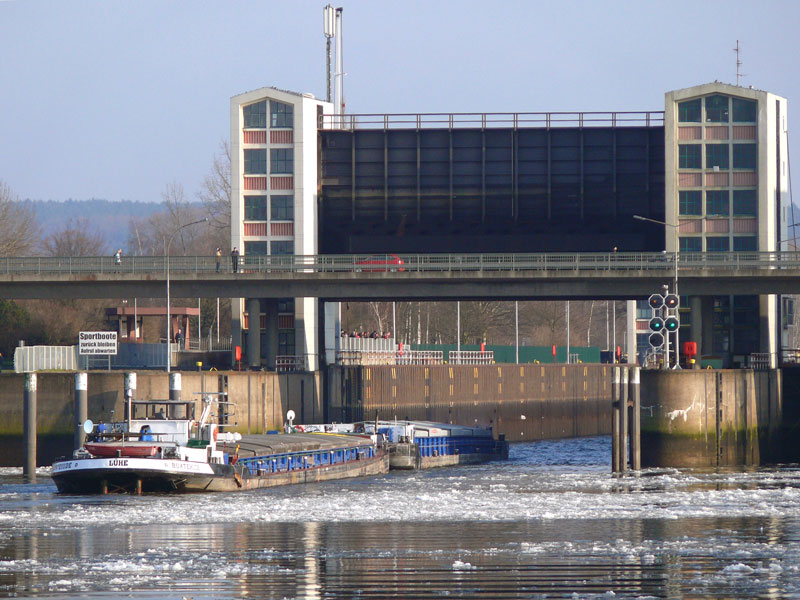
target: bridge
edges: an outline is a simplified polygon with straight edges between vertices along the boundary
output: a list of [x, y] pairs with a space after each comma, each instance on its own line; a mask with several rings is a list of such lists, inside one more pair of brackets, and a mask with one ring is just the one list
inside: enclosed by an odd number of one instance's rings
[[800, 294], [800, 252], [742, 252], [674, 253], [465, 254], [333, 255], [240, 256], [238, 271], [233, 273], [232, 261], [226, 257], [218, 270], [214, 256], [125, 257], [119, 266], [109, 257], [0, 257], [0, 299], [101, 298], [164, 297], [168, 277], [172, 297], [239, 297], [254, 298], [317, 297], [331, 300], [490, 299], [620, 299], [645, 297], [674, 280], [676, 257], [681, 294], [703, 296], [733, 294]]

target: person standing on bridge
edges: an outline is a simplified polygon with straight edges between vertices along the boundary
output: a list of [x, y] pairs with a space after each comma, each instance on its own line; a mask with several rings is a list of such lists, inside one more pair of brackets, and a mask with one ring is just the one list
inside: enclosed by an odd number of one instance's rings
[[220, 270], [221, 258], [221, 251], [220, 247], [217, 247], [216, 250], [215, 254], [216, 258], [216, 271], [218, 274]]
[[237, 247], [234, 247], [232, 251], [231, 250], [232, 269], [234, 273], [238, 273], [239, 252]]
[[115, 267], [116, 267], [118, 271], [121, 266], [121, 261], [122, 251], [121, 249], [117, 249], [113, 256], [114, 260]]

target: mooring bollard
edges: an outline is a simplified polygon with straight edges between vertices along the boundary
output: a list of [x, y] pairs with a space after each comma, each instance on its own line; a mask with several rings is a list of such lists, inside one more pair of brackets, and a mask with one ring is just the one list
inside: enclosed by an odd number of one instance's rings
[[24, 454], [23, 475], [26, 480], [32, 482], [36, 481], [37, 435], [37, 377], [36, 373], [27, 373], [25, 379], [23, 416], [24, 434]]
[[179, 373], [171, 372], [169, 379], [169, 399], [172, 401], [181, 401], [181, 374]]
[[74, 444], [74, 450], [82, 447], [86, 437], [86, 433], [83, 428], [83, 424], [88, 418], [88, 374], [84, 372], [75, 373], [75, 402], [74, 407], [75, 421]]

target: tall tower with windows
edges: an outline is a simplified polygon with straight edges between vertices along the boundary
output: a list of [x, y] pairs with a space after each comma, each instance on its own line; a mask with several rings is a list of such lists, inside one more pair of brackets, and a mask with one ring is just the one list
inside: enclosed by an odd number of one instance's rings
[[[249, 262], [268, 256], [317, 254], [317, 145], [320, 114], [332, 112], [332, 105], [312, 96], [267, 87], [234, 96], [231, 100], [231, 197], [232, 210], [231, 249], [236, 248], [240, 254], [238, 264], [245, 271]], [[317, 300], [310, 298], [288, 298], [276, 300], [248, 298], [233, 300], [233, 324], [234, 344], [243, 346], [249, 367], [275, 367], [277, 357], [292, 357], [314, 371], [319, 365]]]
[[[668, 224], [665, 241], [667, 251], [674, 252], [676, 239], [681, 253], [700, 252], [761, 252], [785, 249], [787, 192], [787, 100], [768, 92], [716, 82], [665, 93], [665, 219]], [[684, 294], [681, 313], [681, 339], [697, 341], [699, 355], [720, 357], [725, 366], [743, 366], [752, 353], [770, 353], [772, 366], [776, 365], [783, 335], [778, 297], [747, 295], [686, 298]]]

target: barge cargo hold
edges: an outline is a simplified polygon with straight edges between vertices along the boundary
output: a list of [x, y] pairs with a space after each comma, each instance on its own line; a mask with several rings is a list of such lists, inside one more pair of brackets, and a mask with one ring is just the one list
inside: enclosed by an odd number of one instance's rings
[[340, 435], [329, 433], [246, 435], [220, 431], [221, 425], [210, 421], [211, 406], [218, 402], [215, 398], [204, 396], [202, 416], [199, 421], [194, 421], [194, 402], [129, 402], [128, 412], [135, 417], [108, 427], [100, 426], [96, 432], [90, 420], [84, 428], [93, 438], [74, 453], [72, 459], [60, 459], [53, 464], [52, 477], [60, 493], [83, 494], [170, 492], [174, 493], [246, 490], [281, 485], [315, 482], [387, 473], [389, 469], [388, 454], [378, 435]]
[[491, 428], [475, 427], [420, 421], [403, 421], [377, 421], [348, 424], [320, 425], [306, 426], [306, 431], [376, 434], [384, 436], [388, 441], [389, 464], [391, 469], [408, 470], [481, 463], [493, 460], [508, 459], [509, 445], [502, 434], [495, 440]]

